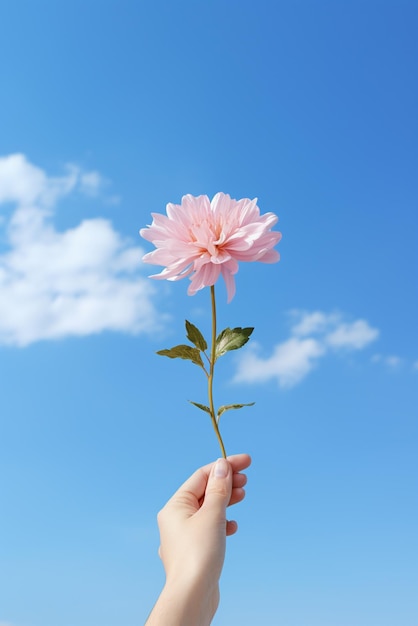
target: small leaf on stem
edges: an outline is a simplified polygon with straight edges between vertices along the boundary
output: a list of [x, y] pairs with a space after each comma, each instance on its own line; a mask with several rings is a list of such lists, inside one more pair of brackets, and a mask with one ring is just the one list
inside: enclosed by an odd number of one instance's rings
[[187, 337], [200, 351], [204, 351], [208, 348], [207, 343], [199, 329], [197, 327], [187, 320], [185, 322], [187, 334]]
[[158, 355], [166, 356], [170, 358], [180, 358], [190, 360], [197, 365], [204, 369], [204, 365], [200, 355], [200, 351], [196, 348], [190, 346], [181, 344], [170, 349], [166, 349], [158, 351], [157, 352]]
[[254, 402], [250, 403], [240, 404], [234, 404], [226, 405], [219, 407], [217, 414], [217, 420], [218, 422], [222, 414], [228, 410], [234, 409], [238, 409], [242, 408], [246, 406], [252, 406], [256, 403]]
[[192, 404], [198, 408], [210, 414], [210, 408], [205, 405], [192, 401], [188, 401]]
[[223, 355], [227, 352], [231, 350], [239, 349], [248, 342], [250, 336], [254, 329], [253, 327], [241, 328], [240, 326], [232, 329], [228, 328], [224, 329], [218, 336], [216, 340], [216, 358], [217, 358]]

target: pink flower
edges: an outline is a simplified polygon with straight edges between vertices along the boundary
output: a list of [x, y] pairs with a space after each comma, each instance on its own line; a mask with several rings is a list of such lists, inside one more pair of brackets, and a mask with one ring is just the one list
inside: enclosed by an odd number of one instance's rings
[[192, 295], [204, 287], [214, 285], [221, 274], [225, 280], [229, 303], [235, 294], [235, 283], [234, 274], [238, 273], [238, 261], [259, 261], [267, 263], [277, 262], [280, 257], [274, 246], [281, 240], [281, 233], [270, 231], [279, 218], [271, 212], [261, 215], [256, 200], [242, 199], [238, 201], [223, 193], [217, 193], [211, 202], [207, 196], [203, 195], [196, 197], [189, 195], [184, 196], [180, 205], [169, 203], [166, 209], [167, 215], [152, 213], [153, 223], [140, 231], [141, 236], [155, 245], [156, 249], [142, 257], [145, 263], [166, 266], [161, 272], [150, 277], [158, 279], [178, 280], [190, 275], [191, 282], [187, 294]]

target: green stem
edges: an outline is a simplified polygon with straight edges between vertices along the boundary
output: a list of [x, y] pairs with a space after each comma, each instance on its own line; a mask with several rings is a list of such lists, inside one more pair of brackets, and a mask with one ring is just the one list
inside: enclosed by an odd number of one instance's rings
[[210, 368], [208, 380], [208, 391], [210, 414], [212, 422], [221, 450], [223, 458], [226, 458], [226, 454], [225, 449], [216, 418], [213, 400], [213, 384], [214, 370], [216, 355], [216, 312], [215, 289], [214, 285], [210, 286], [211, 294], [212, 320], [212, 334], [211, 347]]

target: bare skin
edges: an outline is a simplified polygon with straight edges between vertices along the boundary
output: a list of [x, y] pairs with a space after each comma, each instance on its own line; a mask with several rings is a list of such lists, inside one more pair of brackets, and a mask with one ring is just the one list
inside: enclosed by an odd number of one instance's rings
[[158, 522], [161, 542], [159, 552], [166, 574], [165, 585], [147, 621], [145, 626], [209, 626], [219, 605], [219, 580], [224, 562], [226, 546], [226, 536], [233, 535], [237, 530], [237, 523], [226, 519], [226, 508], [243, 500], [245, 496], [246, 475], [240, 472], [250, 466], [251, 460], [247, 454], [238, 454], [222, 459], [198, 469], [177, 491], [158, 514]]

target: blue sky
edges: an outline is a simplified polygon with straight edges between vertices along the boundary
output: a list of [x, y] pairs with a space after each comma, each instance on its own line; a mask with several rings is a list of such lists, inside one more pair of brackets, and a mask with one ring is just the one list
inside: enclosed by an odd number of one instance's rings
[[247, 264], [239, 268], [236, 297], [227, 305], [224, 285], [217, 286], [219, 326], [255, 326], [250, 344], [220, 361], [215, 384], [216, 404], [256, 401], [256, 406], [225, 414], [222, 429], [227, 451], [252, 454], [246, 501], [233, 510], [241, 530], [229, 540], [216, 626], [417, 626], [417, 464], [418, 305], [417, 300], [417, 3], [412, 1], [225, 1], [191, 2], [75, 0], [71, 3], [15, 0], [0, 6], [0, 626], [132, 626], [143, 623], [163, 583], [155, 515], [174, 489], [196, 468], [220, 455], [207, 417], [186, 401], [205, 402], [205, 380], [193, 364], [156, 357], [156, 350], [183, 342], [185, 318], [210, 333], [209, 292], [186, 296], [187, 279], [176, 283], [152, 282], [140, 257], [153, 248], [137, 234], [157, 213], [186, 194], [229, 193], [233, 198], [258, 197], [261, 211], [279, 215], [281, 262], [275, 265]]

